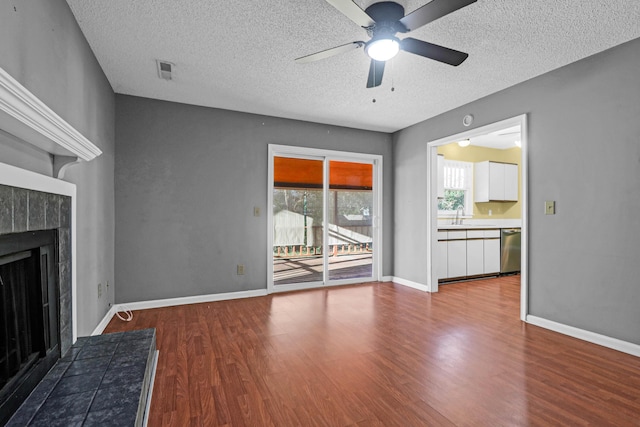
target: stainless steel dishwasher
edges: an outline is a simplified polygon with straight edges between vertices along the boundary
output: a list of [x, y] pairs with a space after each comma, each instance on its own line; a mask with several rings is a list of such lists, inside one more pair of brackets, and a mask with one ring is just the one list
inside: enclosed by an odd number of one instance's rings
[[511, 229], [501, 229], [501, 247], [500, 270], [500, 274], [520, 272], [521, 266], [521, 229], [517, 228], [513, 228]]

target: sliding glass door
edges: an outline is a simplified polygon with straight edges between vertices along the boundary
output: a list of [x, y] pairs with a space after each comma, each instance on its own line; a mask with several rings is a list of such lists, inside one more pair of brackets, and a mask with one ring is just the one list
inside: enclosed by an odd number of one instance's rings
[[328, 229], [328, 244], [330, 252], [328, 259], [329, 280], [369, 278], [373, 276], [373, 179], [373, 164], [337, 161], [329, 161], [329, 201], [327, 213], [329, 218]]
[[269, 288], [274, 291], [300, 289], [333, 284], [354, 283], [379, 279], [377, 268], [379, 231], [376, 226], [377, 208], [380, 198], [376, 190], [376, 168], [381, 159], [373, 158], [360, 158], [356, 155], [346, 156], [342, 153], [303, 149], [298, 152], [292, 147], [271, 146], [270, 151], [270, 174], [269, 257]]
[[273, 198], [273, 282], [279, 285], [297, 283], [320, 282], [324, 281], [324, 246], [323, 242], [324, 202], [323, 186], [324, 165], [322, 160], [280, 157], [274, 157]]

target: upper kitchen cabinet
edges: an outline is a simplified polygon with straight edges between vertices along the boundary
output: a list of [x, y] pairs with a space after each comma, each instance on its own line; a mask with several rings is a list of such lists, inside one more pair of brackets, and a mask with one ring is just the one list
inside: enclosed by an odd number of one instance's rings
[[475, 187], [474, 198], [475, 202], [506, 201], [518, 201], [518, 165], [516, 164], [483, 161], [474, 164], [474, 181]]

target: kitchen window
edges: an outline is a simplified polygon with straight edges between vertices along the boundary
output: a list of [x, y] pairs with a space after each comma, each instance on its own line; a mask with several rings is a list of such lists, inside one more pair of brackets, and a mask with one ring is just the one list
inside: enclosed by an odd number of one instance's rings
[[459, 208], [461, 208], [464, 216], [472, 216], [473, 212], [473, 162], [445, 160], [443, 170], [444, 192], [444, 197], [438, 199], [438, 216], [455, 216]]

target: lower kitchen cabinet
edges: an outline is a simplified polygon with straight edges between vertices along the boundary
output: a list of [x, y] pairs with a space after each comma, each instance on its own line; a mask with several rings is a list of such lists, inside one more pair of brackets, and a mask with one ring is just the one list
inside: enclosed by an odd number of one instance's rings
[[472, 230], [438, 231], [437, 253], [434, 267], [438, 279], [451, 279], [475, 276], [499, 274], [500, 270], [500, 229], [474, 229]]
[[466, 276], [467, 264], [466, 240], [449, 240], [447, 243], [447, 277], [459, 277]]
[[500, 239], [484, 239], [484, 274], [497, 273], [500, 271]]
[[466, 263], [466, 276], [471, 276], [484, 274], [484, 247], [483, 243], [484, 241], [480, 239], [474, 240], [467, 240], [466, 243], [467, 256]]

